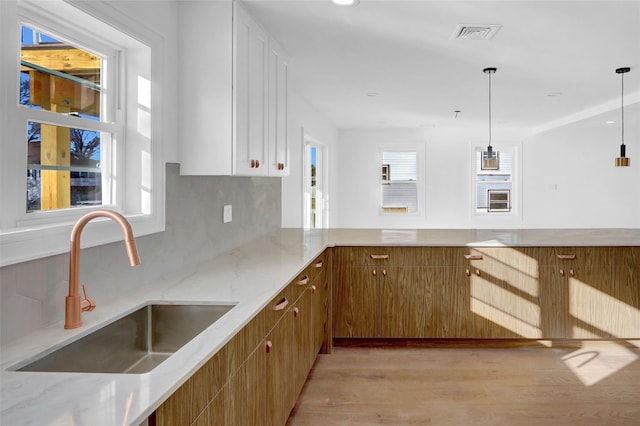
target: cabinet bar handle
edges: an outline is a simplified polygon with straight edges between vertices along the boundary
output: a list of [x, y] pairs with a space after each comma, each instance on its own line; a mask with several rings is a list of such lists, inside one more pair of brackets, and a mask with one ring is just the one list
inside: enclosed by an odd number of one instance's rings
[[289, 303], [286, 297], [283, 297], [279, 303], [275, 305], [274, 310], [277, 311], [283, 310], [288, 304]]
[[484, 256], [476, 254], [472, 255], [470, 254], [466, 254], [468, 255], [464, 255], [465, 259], [468, 260], [482, 260]]
[[321, 260], [315, 264], [315, 267], [318, 268], [322, 268], [323, 266], [323, 260]]
[[389, 259], [389, 254], [371, 254], [370, 257], [375, 260], [380, 260]]
[[305, 285], [309, 283], [309, 277], [306, 275], [304, 275], [302, 279], [298, 281], [298, 285]]
[[265, 347], [266, 353], [270, 353], [272, 349], [273, 344], [272, 343], [269, 339], [268, 341], [266, 341]]
[[574, 260], [576, 257], [576, 255], [574, 254], [557, 254], [557, 258], [563, 260]]

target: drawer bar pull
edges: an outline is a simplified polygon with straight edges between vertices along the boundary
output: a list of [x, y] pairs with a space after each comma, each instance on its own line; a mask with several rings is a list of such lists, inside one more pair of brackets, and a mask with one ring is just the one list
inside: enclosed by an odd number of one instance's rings
[[318, 268], [322, 268], [323, 266], [323, 260], [321, 260], [315, 264], [315, 267]]
[[304, 275], [302, 279], [298, 281], [298, 285], [304, 285], [308, 284], [310, 279], [309, 278], [307, 275]]
[[575, 254], [557, 254], [557, 258], [563, 260], [575, 260], [576, 256]]
[[279, 303], [275, 305], [274, 310], [277, 311], [283, 310], [288, 304], [289, 303], [286, 297], [283, 297]]
[[483, 258], [483, 256], [478, 254], [468, 254], [463, 256], [466, 258], [464, 259], [469, 260], [482, 260]]
[[371, 259], [378, 260], [382, 260], [389, 259], [389, 254], [372, 254], [370, 255]]

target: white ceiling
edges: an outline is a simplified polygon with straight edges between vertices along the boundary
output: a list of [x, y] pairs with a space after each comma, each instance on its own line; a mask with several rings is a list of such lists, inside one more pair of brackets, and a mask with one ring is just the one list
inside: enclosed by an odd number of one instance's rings
[[[291, 86], [340, 128], [460, 126], [473, 126], [488, 122], [488, 76], [481, 71], [486, 67], [497, 67], [497, 73], [492, 76], [492, 121], [495, 126], [523, 127], [538, 131], [574, 122], [599, 126], [607, 119], [619, 121], [621, 84], [616, 68], [627, 66], [632, 68], [625, 76], [625, 121], [640, 121], [640, 1], [524, 1], [447, 1], [361, 0], [357, 7], [339, 7], [326, 0], [244, 0], [247, 9], [283, 47], [290, 57]], [[452, 39], [457, 24], [499, 24], [503, 26], [491, 41]], [[366, 96], [371, 92], [379, 93], [376, 97]], [[461, 110], [456, 120], [454, 110]]]

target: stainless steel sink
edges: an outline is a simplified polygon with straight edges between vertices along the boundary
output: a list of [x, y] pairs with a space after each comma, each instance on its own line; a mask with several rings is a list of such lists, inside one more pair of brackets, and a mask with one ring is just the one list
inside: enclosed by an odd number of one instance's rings
[[15, 370], [20, 371], [53, 372], [114, 373], [136, 374], [148, 372], [168, 358], [175, 352], [220, 318], [234, 306], [233, 304], [223, 305], [194, 305], [149, 304], [102, 328], [45, 356]]

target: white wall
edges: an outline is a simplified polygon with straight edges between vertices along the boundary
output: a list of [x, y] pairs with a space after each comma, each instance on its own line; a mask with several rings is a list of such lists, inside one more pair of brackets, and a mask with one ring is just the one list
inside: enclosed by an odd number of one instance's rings
[[[357, 129], [341, 131], [337, 156], [341, 182], [333, 196], [338, 198], [337, 226], [347, 228], [628, 228], [640, 228], [640, 168], [636, 165], [640, 158], [640, 144], [638, 140], [638, 126], [636, 122], [626, 129], [627, 153], [632, 159], [632, 168], [614, 168], [614, 158], [619, 154], [619, 128], [599, 126], [591, 128], [578, 124], [535, 135], [524, 129], [502, 129], [493, 132], [500, 135], [492, 144], [498, 150], [502, 144], [515, 144], [521, 161], [517, 166], [520, 179], [516, 184], [517, 193], [513, 215], [494, 214], [479, 216], [472, 214], [472, 147], [476, 144], [484, 146], [486, 129], [451, 128], [401, 129]], [[426, 182], [423, 193], [426, 203], [424, 213], [418, 216], [392, 216], [379, 214], [379, 144], [403, 144], [408, 142], [424, 144], [426, 152], [425, 168]]]
[[329, 200], [329, 222], [331, 227], [335, 227], [337, 220], [337, 210], [338, 205], [330, 196], [336, 193], [336, 188], [339, 182], [339, 167], [337, 157], [338, 129], [303, 98], [293, 91], [289, 91], [288, 135], [290, 146], [290, 176], [282, 178], [282, 227], [289, 228], [299, 228], [303, 226], [303, 132], [327, 147], [328, 161], [329, 188], [328, 192]]

